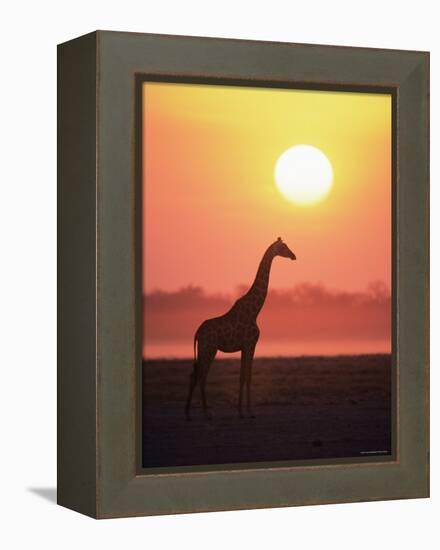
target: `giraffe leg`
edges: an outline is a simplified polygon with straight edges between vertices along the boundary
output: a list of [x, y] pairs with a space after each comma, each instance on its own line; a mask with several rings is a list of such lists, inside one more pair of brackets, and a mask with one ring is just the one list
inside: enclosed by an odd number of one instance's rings
[[249, 414], [251, 410], [250, 383], [251, 383], [251, 376], [252, 362], [255, 348], [255, 344], [250, 345], [242, 350], [241, 358], [240, 379], [239, 401], [238, 406], [239, 414], [240, 418], [244, 418], [243, 411], [243, 397], [245, 385], [246, 385], [247, 410]]
[[240, 376], [239, 396], [238, 407], [239, 416], [240, 418], [244, 418], [242, 405], [243, 399], [243, 395], [244, 387], [246, 379], [246, 374], [244, 362], [244, 352], [242, 351], [241, 361]]
[[194, 364], [194, 369], [190, 376], [189, 389], [187, 400], [185, 408], [185, 414], [186, 418], [189, 422], [190, 418], [190, 411], [191, 403], [193, 392], [197, 382], [197, 364]]
[[251, 396], [251, 392], [252, 370], [252, 361], [251, 359], [248, 369], [246, 381], [246, 385], [247, 405], [247, 411], [248, 415], [252, 418], [255, 418], [255, 414], [253, 410]]
[[200, 372], [200, 386], [202, 401], [202, 405], [204, 414], [206, 418], [210, 420], [212, 417], [208, 409], [206, 394], [206, 384], [208, 372], [218, 350], [208, 350], [202, 354], [199, 358]]
[[247, 412], [250, 417], [255, 418], [255, 415], [252, 408], [251, 390], [252, 374], [253, 359], [255, 350], [255, 345], [248, 349], [243, 352], [244, 356], [244, 368], [246, 387], [246, 406]]

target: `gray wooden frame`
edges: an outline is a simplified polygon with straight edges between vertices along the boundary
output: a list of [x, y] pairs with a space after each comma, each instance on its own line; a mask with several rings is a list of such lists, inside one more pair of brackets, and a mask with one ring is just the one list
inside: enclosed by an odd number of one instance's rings
[[[429, 497], [429, 54], [424, 52], [385, 50], [97, 31], [58, 46], [58, 258], [58, 504], [97, 518], [403, 498]], [[139, 340], [139, 239], [137, 235], [139, 187], [136, 175], [136, 75], [254, 81], [359, 89], [382, 88], [392, 89], [396, 103], [394, 131], [396, 143], [393, 230], [394, 252], [394, 358], [397, 369], [396, 388], [396, 455], [389, 461], [288, 465], [276, 464], [239, 468], [197, 468], [182, 472], [171, 470], [147, 475], [137, 467]]]

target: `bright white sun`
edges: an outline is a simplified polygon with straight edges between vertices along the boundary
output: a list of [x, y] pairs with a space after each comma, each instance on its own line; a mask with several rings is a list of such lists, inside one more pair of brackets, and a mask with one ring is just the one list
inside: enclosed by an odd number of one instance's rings
[[327, 195], [331, 188], [333, 180], [333, 171], [331, 163], [325, 154], [319, 149], [313, 146], [304, 144], [294, 146], [286, 150], [278, 159], [275, 166], [275, 181], [280, 192], [289, 200], [300, 205], [310, 205], [321, 200]]

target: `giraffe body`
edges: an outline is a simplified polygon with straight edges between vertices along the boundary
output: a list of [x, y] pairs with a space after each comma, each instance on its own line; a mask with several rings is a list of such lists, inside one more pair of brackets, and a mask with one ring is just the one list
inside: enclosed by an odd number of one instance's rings
[[210, 418], [206, 396], [206, 383], [209, 369], [218, 351], [229, 353], [241, 351], [240, 385], [238, 406], [240, 418], [244, 416], [242, 404], [244, 388], [246, 384], [247, 396], [247, 411], [250, 416], [254, 416], [251, 404], [251, 391], [252, 363], [256, 346], [260, 333], [256, 320], [264, 304], [267, 295], [270, 271], [273, 258], [279, 256], [296, 259], [294, 254], [280, 238], [266, 250], [260, 263], [254, 283], [246, 294], [237, 300], [228, 312], [221, 316], [206, 320], [198, 328], [194, 337], [194, 369], [190, 377], [189, 391], [185, 410], [187, 419], [190, 419], [190, 409], [193, 391], [196, 385], [200, 385], [203, 409], [206, 417]]
[[251, 317], [249, 320], [249, 314], [251, 311], [251, 305], [247, 304], [245, 300], [241, 297], [227, 313], [221, 316], [204, 321], [200, 326], [196, 333], [197, 340], [199, 344], [199, 354], [202, 346], [211, 347], [223, 352], [229, 353], [241, 351], [243, 347], [253, 342], [258, 340], [259, 330], [255, 320]]

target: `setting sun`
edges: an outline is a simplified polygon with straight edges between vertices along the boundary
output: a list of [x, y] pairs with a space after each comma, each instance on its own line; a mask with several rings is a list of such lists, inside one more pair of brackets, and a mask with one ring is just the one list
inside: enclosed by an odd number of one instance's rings
[[310, 145], [296, 145], [285, 151], [279, 158], [275, 167], [275, 178], [277, 186], [281, 193], [289, 200], [300, 205], [308, 205], [313, 204], [323, 199], [329, 193], [333, 180], [333, 170], [330, 161], [320, 149]]

